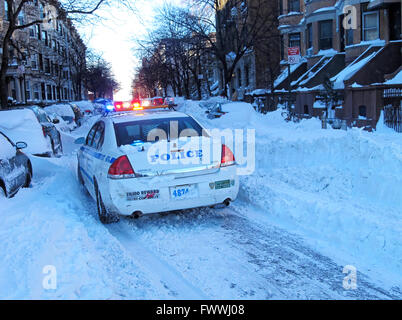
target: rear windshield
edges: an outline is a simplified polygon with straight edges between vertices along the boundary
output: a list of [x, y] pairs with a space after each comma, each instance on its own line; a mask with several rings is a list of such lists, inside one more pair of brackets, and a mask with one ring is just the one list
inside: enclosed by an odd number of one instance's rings
[[[201, 136], [203, 133], [202, 128], [196, 121], [189, 117], [179, 117], [177, 118], [157, 119], [137, 121], [114, 124], [118, 146], [134, 144], [140, 142], [147, 142], [148, 134], [155, 129], [161, 129], [165, 134], [157, 137], [156, 141], [165, 139], [164, 138], [170, 139], [171, 128], [174, 135], [176, 131], [179, 136]], [[190, 129], [192, 130], [185, 130]]]

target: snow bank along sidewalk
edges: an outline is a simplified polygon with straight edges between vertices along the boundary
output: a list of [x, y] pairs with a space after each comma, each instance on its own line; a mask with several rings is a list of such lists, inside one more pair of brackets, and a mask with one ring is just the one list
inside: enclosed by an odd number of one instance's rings
[[384, 281], [400, 285], [402, 284], [402, 200], [402, 146], [401, 135], [381, 127], [381, 132], [370, 133], [357, 129], [345, 131], [333, 130], [322, 130], [320, 121], [316, 119], [304, 120], [298, 124], [285, 122], [281, 116], [281, 110], [263, 115], [255, 112], [249, 103], [231, 103], [223, 105], [223, 110], [230, 112], [218, 119], [209, 120], [197, 102], [187, 101], [180, 106], [180, 110], [193, 115], [208, 128], [254, 128], [256, 132], [256, 169], [254, 173], [241, 179], [240, 200], [262, 208], [271, 221], [279, 223], [303, 235], [322, 249], [342, 258], [352, 259], [355, 266], [366, 271], [375, 270]]

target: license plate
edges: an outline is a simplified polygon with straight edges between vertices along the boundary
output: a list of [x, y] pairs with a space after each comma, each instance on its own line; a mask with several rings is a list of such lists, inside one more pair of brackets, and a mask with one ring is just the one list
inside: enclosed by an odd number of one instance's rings
[[196, 185], [183, 185], [185, 186], [181, 186], [171, 187], [170, 190], [171, 198], [176, 200], [189, 199], [196, 198], [198, 195]]
[[230, 188], [231, 184], [230, 180], [226, 180], [222, 181], [219, 181], [215, 182], [215, 189], [219, 189]]

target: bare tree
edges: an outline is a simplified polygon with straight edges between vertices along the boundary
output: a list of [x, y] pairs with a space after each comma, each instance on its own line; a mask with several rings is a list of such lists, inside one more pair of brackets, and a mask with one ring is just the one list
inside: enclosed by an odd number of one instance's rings
[[[208, 45], [222, 69], [225, 90], [229, 87], [235, 70], [238, 63], [245, 54], [253, 50], [257, 43], [277, 40], [277, 11], [269, 9], [272, 7], [272, 0], [191, 0], [188, 8], [182, 8], [166, 7], [163, 13], [164, 19], [173, 23], [179, 24]], [[227, 89], [223, 94], [227, 95]]]
[[[53, 20], [64, 20], [68, 17], [77, 20], [84, 16], [91, 16], [95, 14], [97, 10], [103, 6], [111, 4], [115, 1], [130, 6], [132, 1], [128, 0], [47, 0], [40, 0], [45, 7], [45, 11], [39, 19], [35, 16], [30, 20], [22, 22], [19, 18], [22, 13], [28, 10], [30, 0], [5, 0], [6, 10], [6, 18], [3, 22], [3, 26], [5, 30], [3, 37], [0, 44], [2, 49], [0, 73], [0, 108], [6, 108], [8, 98], [6, 76], [10, 61], [10, 56], [9, 47], [18, 47], [15, 42], [19, 31], [23, 30], [36, 25], [42, 25]], [[53, 10], [46, 10], [50, 8]]]

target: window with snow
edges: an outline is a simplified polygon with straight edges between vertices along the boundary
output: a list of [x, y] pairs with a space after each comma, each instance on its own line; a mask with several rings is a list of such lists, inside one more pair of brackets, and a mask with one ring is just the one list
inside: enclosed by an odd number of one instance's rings
[[375, 40], [379, 38], [379, 16], [377, 11], [373, 12], [363, 12], [363, 19], [362, 17], [363, 25], [363, 41], [368, 41]]

